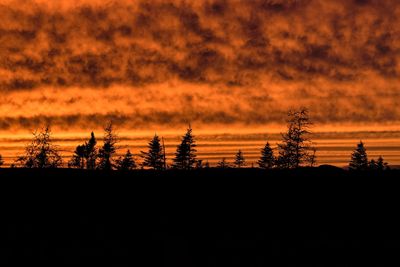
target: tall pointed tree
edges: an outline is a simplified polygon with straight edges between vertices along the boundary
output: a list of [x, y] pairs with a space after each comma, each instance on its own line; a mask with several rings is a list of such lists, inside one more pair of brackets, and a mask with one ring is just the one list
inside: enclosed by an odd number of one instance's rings
[[368, 158], [366, 150], [362, 141], [360, 141], [353, 153], [352, 152], [351, 159], [349, 165], [349, 169], [352, 170], [366, 170], [370, 167], [369, 166]]
[[[287, 168], [297, 168], [303, 165], [303, 163], [308, 163], [311, 158], [310, 155], [310, 150], [312, 150], [312, 144], [309, 138], [310, 133], [310, 128], [312, 124], [310, 121], [307, 109], [304, 108], [297, 111], [290, 111], [288, 114], [288, 121], [287, 119], [288, 128], [287, 132], [281, 135], [283, 140], [281, 144], [278, 144], [279, 154], [277, 161], [278, 167], [286, 169]], [[315, 158], [312, 159], [315, 161]]]
[[196, 158], [196, 154], [197, 150], [195, 148], [196, 146], [194, 137], [192, 133], [192, 129], [190, 125], [189, 124], [189, 128], [188, 128], [186, 133], [182, 138], [182, 142], [178, 145], [177, 150], [175, 154], [175, 158], [173, 159], [174, 163], [173, 167], [177, 169], [189, 170], [194, 168], [194, 164], [197, 162]]
[[268, 141], [267, 143], [263, 149], [261, 151], [261, 156], [259, 161], [258, 162], [259, 167], [263, 169], [271, 169], [273, 168], [275, 163], [275, 159], [272, 148], [271, 147]]
[[116, 161], [116, 166], [117, 170], [127, 171], [132, 170], [137, 168], [136, 163], [130, 150], [127, 150], [126, 154], [123, 156], [119, 157]]
[[91, 136], [88, 142], [85, 142], [85, 156], [84, 156], [86, 160], [86, 168], [92, 170], [96, 168], [96, 161], [98, 154], [97, 147], [96, 149], [97, 142], [95, 137], [94, 132], [91, 132]]
[[239, 150], [236, 155], [235, 158], [235, 159], [234, 163], [237, 168], [241, 168], [241, 167], [245, 166], [245, 159], [241, 150]]
[[150, 168], [156, 170], [163, 170], [165, 165], [164, 160], [165, 160], [165, 156], [164, 152], [163, 147], [160, 142], [160, 138], [159, 138], [156, 133], [153, 138], [148, 144], [148, 152], [141, 151], [142, 156], [143, 160], [142, 166]]
[[116, 151], [116, 144], [118, 141], [117, 135], [114, 132], [114, 128], [111, 122], [104, 129], [105, 133], [104, 134], [103, 145], [99, 150], [98, 156], [99, 160], [99, 164], [97, 168], [103, 170], [112, 170], [113, 168], [113, 156], [115, 155]]

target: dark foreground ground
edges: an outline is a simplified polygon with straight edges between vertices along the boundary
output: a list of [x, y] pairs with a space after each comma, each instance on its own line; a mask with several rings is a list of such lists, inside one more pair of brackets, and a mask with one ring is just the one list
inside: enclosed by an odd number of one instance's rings
[[172, 172], [159, 173], [140, 171], [129, 173], [106, 173], [69, 170], [40, 171], [36, 170], [10, 169], [0, 169], [2, 253], [0, 265], [39, 266], [47, 265], [124, 266], [251, 266], [398, 266], [400, 246], [400, 176], [398, 171], [379, 173], [349, 173], [335, 168], [323, 167], [286, 172], [265, 172], [253, 169], [237, 170], [202, 170], [194, 172]]

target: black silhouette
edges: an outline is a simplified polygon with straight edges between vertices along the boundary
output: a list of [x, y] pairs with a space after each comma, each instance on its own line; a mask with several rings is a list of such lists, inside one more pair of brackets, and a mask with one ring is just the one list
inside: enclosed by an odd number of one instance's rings
[[73, 155], [71, 159], [68, 163], [68, 166], [71, 168], [75, 168], [84, 169], [86, 161], [85, 160], [86, 150], [86, 146], [84, 145], [78, 145], [75, 150]]
[[366, 150], [362, 141], [361, 140], [359, 144], [357, 144], [357, 148], [354, 151], [351, 156], [351, 159], [349, 165], [349, 169], [352, 170], [363, 171], [368, 170], [369, 166], [368, 158]]
[[181, 144], [178, 145], [177, 150], [175, 154], [175, 158], [173, 159], [174, 163], [173, 167], [176, 169], [187, 170], [193, 169], [194, 168], [194, 164], [197, 162], [196, 158], [196, 154], [197, 150], [195, 149], [196, 145], [195, 142], [194, 137], [192, 134], [192, 129], [190, 125], [189, 126], [186, 133], [182, 138]]
[[217, 167], [223, 169], [229, 168], [230, 167], [228, 162], [227, 162], [225, 157], [223, 158], [222, 159], [222, 160], [217, 163]]
[[3, 166], [4, 162], [2, 155], [0, 155], [0, 167]]
[[[280, 144], [278, 144], [279, 152], [279, 156], [277, 160], [277, 164], [279, 168], [286, 169], [290, 169], [297, 168], [301, 166], [306, 163], [309, 163], [311, 158], [309, 151], [313, 148], [309, 137], [310, 133], [310, 127], [312, 124], [309, 119], [308, 110], [304, 108], [297, 111], [290, 111], [288, 114], [288, 129], [286, 133], [282, 134], [283, 142]], [[312, 160], [315, 161], [315, 154]]]
[[119, 157], [116, 161], [116, 168], [117, 170], [128, 171], [136, 169], [137, 166], [132, 154], [129, 149], [124, 156]]
[[97, 149], [96, 146], [97, 142], [95, 136], [93, 132], [91, 132], [91, 136], [88, 142], [85, 142], [85, 151], [86, 167], [87, 169], [92, 170], [96, 168], [96, 162], [98, 155]]
[[106, 170], [106, 171], [114, 169], [113, 168], [113, 156], [115, 155], [116, 151], [116, 144], [118, 141], [117, 136], [114, 132], [114, 128], [111, 122], [104, 129], [105, 133], [104, 134], [103, 145], [99, 150], [98, 156], [99, 160], [99, 162], [97, 168], [101, 170]]
[[27, 168], [56, 168], [61, 167], [63, 163], [60, 155], [58, 151], [58, 147], [53, 144], [51, 137], [51, 131], [49, 126], [46, 126], [41, 132], [35, 131], [33, 134], [33, 139], [31, 143], [25, 147], [25, 155], [19, 156], [14, 165], [16, 165]]
[[234, 163], [236, 167], [240, 169], [242, 167], [246, 165], [245, 160], [245, 159], [241, 150], [239, 150], [236, 155], [235, 158], [235, 159]]
[[158, 137], [156, 133], [153, 138], [148, 144], [148, 152], [141, 151], [141, 156], [143, 159], [142, 167], [148, 167], [155, 170], [162, 170], [166, 168], [166, 160], [164, 150], [162, 146], [161, 145], [159, 137]]
[[261, 151], [261, 156], [259, 161], [257, 162], [260, 168], [263, 169], [272, 169], [274, 166], [275, 162], [275, 158], [273, 154], [273, 151], [268, 141], [267, 143], [263, 149]]

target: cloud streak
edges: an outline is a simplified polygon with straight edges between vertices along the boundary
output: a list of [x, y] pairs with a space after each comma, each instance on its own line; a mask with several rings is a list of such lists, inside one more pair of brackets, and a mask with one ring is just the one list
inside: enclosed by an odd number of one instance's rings
[[210, 1], [85, 1], [29, 1], [0, 1], [0, 87], [2, 91], [1, 109], [3, 116], [0, 123], [4, 127], [22, 127], [51, 119], [54, 124], [93, 123], [110, 116], [123, 125], [145, 127], [150, 124], [172, 125], [185, 123], [190, 120], [203, 125], [241, 123], [247, 125], [257, 125], [283, 121], [285, 109], [298, 106], [309, 106], [317, 123], [349, 122], [360, 123], [400, 122], [399, 100], [400, 42], [400, 4], [395, 0], [296, 0]]

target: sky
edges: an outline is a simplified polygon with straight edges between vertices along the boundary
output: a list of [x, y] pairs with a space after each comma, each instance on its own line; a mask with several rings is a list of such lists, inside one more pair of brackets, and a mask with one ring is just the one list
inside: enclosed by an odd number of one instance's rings
[[86, 131], [101, 127], [111, 120], [120, 129], [134, 130], [181, 129], [190, 122], [196, 129], [220, 129], [241, 132], [251, 129], [267, 129], [284, 124], [287, 110], [306, 106], [315, 125], [329, 129], [347, 126], [353, 129], [400, 129], [400, 2], [396, 0], [202, 0], [191, 1], [153, 0], [84, 1], [54, 0], [0, 0], [0, 131], [7, 133], [30, 130], [46, 124], [61, 131]]

